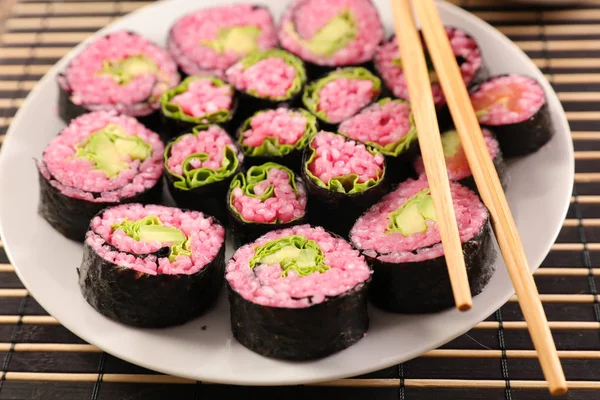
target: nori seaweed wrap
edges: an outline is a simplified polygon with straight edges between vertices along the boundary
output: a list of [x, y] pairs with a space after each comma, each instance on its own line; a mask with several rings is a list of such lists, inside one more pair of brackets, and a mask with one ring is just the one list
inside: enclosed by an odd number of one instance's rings
[[164, 154], [164, 164], [165, 176], [169, 191], [174, 200], [179, 207], [201, 211], [218, 219], [223, 222], [227, 220], [226, 197], [230, 183], [234, 175], [242, 170], [243, 162], [243, 154], [227, 133], [220, 127], [216, 125], [194, 127], [193, 133], [187, 133], [176, 138], [166, 146]]
[[[378, 308], [395, 313], [429, 313], [451, 308], [455, 304], [433, 203], [427, 181], [424, 177], [417, 180], [409, 180], [400, 184], [395, 191], [387, 195], [358, 219], [350, 233], [351, 242], [365, 257], [374, 271], [369, 297]], [[495, 253], [487, 209], [475, 193], [457, 183], [451, 183], [451, 190], [471, 292], [474, 297], [481, 292], [490, 280], [495, 270]]]
[[101, 314], [124, 324], [148, 328], [158, 328], [182, 324], [200, 315], [212, 306], [222, 288], [224, 272], [225, 230], [218, 222], [198, 212], [154, 205], [128, 204], [105, 209], [93, 219], [86, 237], [83, 260], [78, 272], [80, 289], [87, 302]]
[[238, 173], [232, 180], [227, 198], [227, 205], [233, 234], [236, 245], [242, 245], [254, 240], [268, 232], [277, 229], [281, 229], [305, 223], [307, 198], [306, 189], [302, 180], [291, 170], [281, 165], [271, 162], [258, 166], [252, 166], [245, 172]]
[[285, 229], [269, 232], [255, 242], [239, 248], [228, 263], [226, 273], [233, 337], [243, 345], [253, 351], [264, 356], [288, 360], [309, 360], [324, 357], [345, 349], [364, 337], [369, 325], [367, 309], [367, 289], [370, 282], [371, 272], [363, 257], [346, 241], [327, 232], [321, 227], [313, 228], [306, 224]]

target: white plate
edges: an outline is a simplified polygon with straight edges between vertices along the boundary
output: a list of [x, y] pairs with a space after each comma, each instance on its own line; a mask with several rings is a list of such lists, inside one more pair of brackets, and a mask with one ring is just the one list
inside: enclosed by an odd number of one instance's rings
[[[160, 330], [135, 329], [113, 322], [94, 311], [84, 300], [78, 288], [76, 269], [81, 261], [82, 247], [58, 234], [36, 213], [39, 189], [33, 157], [39, 158], [48, 141], [64, 127], [56, 114], [58, 92], [55, 80], [56, 73], [64, 68], [71, 53], [46, 75], [32, 92], [15, 117], [3, 146], [0, 168], [0, 218], [4, 246], [23, 283], [38, 302], [67, 328], [85, 340], [120, 358], [157, 371], [204, 381], [251, 385], [277, 385], [298, 384], [347, 377], [373, 371], [413, 358], [462, 334], [494, 312], [514, 293], [503, 263], [498, 261], [496, 274], [484, 292], [475, 298], [473, 309], [466, 314], [451, 310], [433, 315], [400, 316], [370, 309], [371, 327], [367, 337], [348, 349], [322, 360], [301, 363], [283, 362], [262, 357], [244, 348], [231, 337], [228, 304], [223, 292], [217, 307], [207, 315], [179, 327]], [[547, 254], [559, 231], [569, 203], [573, 179], [573, 151], [568, 124], [562, 107], [544, 76], [522, 52], [504, 36], [483, 21], [452, 5], [441, 2], [439, 7], [446, 24], [463, 28], [475, 37], [482, 47], [485, 62], [493, 74], [512, 72], [530, 75], [542, 83], [546, 91], [556, 133], [550, 144], [535, 154], [511, 163], [509, 170], [513, 179], [507, 195], [521, 235], [531, 267], [536, 268]], [[176, 0], [155, 3], [118, 21], [100, 32], [124, 28], [138, 32], [163, 45], [169, 27], [176, 18], [201, 6], [195, 0]], [[387, 0], [376, 1], [388, 32], [392, 24]], [[280, 15], [286, 2], [273, 0], [253, 1], [268, 4], [276, 17]], [[213, 0], [212, 4], [229, 2]]]

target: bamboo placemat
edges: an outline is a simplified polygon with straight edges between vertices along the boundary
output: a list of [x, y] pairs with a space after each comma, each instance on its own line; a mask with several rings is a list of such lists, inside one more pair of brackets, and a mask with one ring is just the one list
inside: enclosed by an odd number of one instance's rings
[[[417, 359], [369, 375], [312, 386], [288, 388], [256, 388], [213, 385], [157, 374], [117, 359], [82, 341], [59, 324], [23, 288], [4, 252], [0, 250], [0, 399], [209, 399], [232, 396], [249, 398], [316, 399], [401, 399], [414, 400], [437, 399], [548, 399], [542, 375], [517, 302], [513, 299], [467, 334]], [[517, 43], [547, 75], [563, 102], [572, 128], [576, 154], [576, 175], [571, 207], [557, 242], [535, 276], [570, 386], [569, 399], [590, 400], [600, 398], [600, 203], [600, 0], [591, 1], [586, 6], [538, 7], [519, 5], [502, 0], [452, 0], [493, 24]], [[0, 140], [25, 97], [44, 73], [76, 44], [114, 19], [149, 3], [140, 1], [24, 1], [15, 4], [6, 20], [0, 46]]]

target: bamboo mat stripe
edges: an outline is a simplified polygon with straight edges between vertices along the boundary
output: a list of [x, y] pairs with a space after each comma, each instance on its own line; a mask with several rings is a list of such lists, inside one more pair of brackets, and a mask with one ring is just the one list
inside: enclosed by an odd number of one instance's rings
[[[261, 388], [214, 385], [155, 373], [120, 360], [83, 341], [64, 328], [33, 299], [18, 279], [0, 244], [0, 399], [145, 399], [198, 399], [243, 396], [247, 398], [324, 399], [397, 399], [412, 400], [455, 399], [548, 399], [546, 387], [516, 297], [464, 335], [409, 362], [357, 377], [292, 388]], [[571, 389], [568, 399], [589, 400], [600, 398], [600, 186], [600, 0], [592, 0], [577, 6], [536, 7], [532, 5], [493, 0], [451, 0], [496, 26], [528, 54], [551, 82], [567, 112], [575, 148], [576, 169], [575, 184], [567, 219], [548, 256], [534, 275]], [[74, 46], [120, 16], [152, 3], [148, 1], [23, 0], [16, 2], [1, 30], [0, 41], [0, 143], [17, 110], [42, 76]]]

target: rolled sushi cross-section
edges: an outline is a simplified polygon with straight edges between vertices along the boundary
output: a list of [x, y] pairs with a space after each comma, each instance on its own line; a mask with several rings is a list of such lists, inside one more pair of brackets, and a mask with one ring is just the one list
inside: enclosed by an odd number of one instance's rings
[[[441, 138], [444, 155], [449, 179], [457, 182], [477, 192], [476, 185], [460, 140], [459, 133], [455, 130], [449, 130], [442, 133]], [[509, 177], [506, 168], [498, 142], [492, 133], [486, 129], [482, 129], [483, 137], [503, 187], [507, 187]], [[425, 176], [425, 170], [423, 161], [420, 156], [415, 162], [414, 166], [416, 173], [420, 176]]]
[[351, 117], [378, 98], [381, 92], [381, 80], [363, 67], [349, 67], [336, 70], [313, 82], [306, 87], [303, 96], [303, 102], [306, 108], [319, 118], [323, 125], [324, 129], [332, 128], [344, 120]]
[[383, 40], [384, 30], [375, 7], [369, 0], [295, 0], [287, 9], [284, 15], [279, 28], [279, 39], [283, 48], [297, 55], [308, 63], [309, 73], [313, 78], [337, 67], [365, 64], [371, 61], [379, 43]]
[[159, 182], [162, 174], [162, 157], [164, 147], [158, 135], [146, 128], [134, 118], [112, 112], [99, 111], [86, 114], [76, 118], [48, 144], [41, 159], [37, 164], [39, 175], [40, 191], [39, 214], [47, 220], [51, 226], [69, 239], [83, 241], [90, 221], [102, 208], [120, 203], [137, 202], [148, 203], [161, 201], [162, 188]]
[[[393, 36], [379, 46], [374, 59], [376, 68], [387, 87], [395, 97], [409, 100], [409, 95], [406, 78], [403, 69], [402, 59], [395, 36]], [[481, 53], [477, 42], [462, 30], [450, 27], [445, 27], [452, 48], [458, 62], [464, 82], [468, 85], [480, 79], [484, 72]], [[438, 111], [446, 106], [446, 101], [431, 59], [426, 55], [427, 62], [435, 105]]]
[[180, 79], [176, 65], [166, 51], [147, 39], [133, 32], [117, 31], [95, 40], [71, 61], [64, 72], [59, 74], [57, 78], [60, 92], [59, 101], [59, 114], [67, 124], [71, 119], [90, 111], [114, 111], [139, 118], [151, 128], [157, 128], [158, 119], [153, 119], [149, 116], [159, 109], [161, 95], [170, 88], [178, 84]]
[[165, 173], [170, 193], [178, 206], [201, 211], [222, 221], [226, 221], [226, 194], [233, 176], [242, 169], [243, 155], [226, 131], [216, 125], [194, 127], [193, 133], [188, 133], [180, 136], [168, 144], [164, 153], [164, 159]]
[[246, 156], [245, 161], [251, 165], [259, 165], [269, 161], [273, 161], [285, 165], [293, 170], [300, 171], [301, 159], [302, 152], [309, 140], [317, 131], [317, 121], [315, 116], [303, 109], [291, 109], [282, 107], [272, 110], [263, 110], [256, 113], [243, 123], [238, 132], [238, 143]]
[[313, 228], [307, 224], [267, 233], [256, 241], [237, 250], [226, 267], [226, 280], [228, 288], [233, 335], [242, 345], [264, 356], [290, 360], [305, 360], [321, 358], [347, 348], [362, 338], [368, 329], [367, 292], [371, 272], [363, 257], [346, 241], [327, 232], [321, 227]]
[[418, 153], [417, 132], [409, 103], [401, 99], [384, 98], [364, 109], [359, 113], [341, 123], [337, 131], [350, 138], [372, 146], [385, 155], [388, 167], [388, 175], [395, 181], [399, 181], [407, 177], [410, 167], [410, 163]]
[[182, 132], [191, 130], [195, 126], [203, 124], [216, 124], [225, 125], [232, 119], [236, 105], [235, 90], [222, 80], [212, 76], [193, 76], [186, 79], [179, 85], [163, 94], [161, 101], [161, 112], [167, 129], [172, 137]]
[[277, 35], [272, 16], [266, 7], [249, 4], [236, 4], [202, 9], [188, 14], [176, 21], [170, 30], [167, 40], [167, 46], [168, 50], [183, 72], [188, 75], [196, 75], [211, 74], [222, 78], [226, 69], [250, 53], [275, 47], [277, 43]]
[[271, 162], [258, 166], [251, 167], [244, 173], [238, 173], [232, 181], [228, 197], [228, 209], [234, 234], [239, 243], [244, 244], [254, 240], [269, 231], [301, 224], [305, 221], [307, 200], [306, 189], [302, 180], [295, 175], [293, 171], [281, 165]]
[[357, 218], [370, 206], [380, 199], [387, 191], [386, 165], [384, 156], [376, 150], [337, 134], [320, 131], [310, 142], [305, 152], [302, 171], [309, 195], [309, 213], [312, 223], [320, 225], [331, 231], [343, 236], [347, 236], [350, 229]]
[[182, 324], [201, 314], [213, 304], [223, 284], [224, 269], [225, 231], [217, 222], [197, 211], [188, 211], [157, 205], [127, 204], [106, 209], [93, 218], [86, 236], [83, 261], [78, 271], [80, 289], [87, 302], [100, 313], [119, 322], [134, 326], [155, 328]]
[[[454, 302], [438, 226], [438, 222], [428, 184], [425, 178], [402, 182], [396, 190], [388, 194], [357, 220], [350, 233], [351, 242], [365, 257], [374, 271], [370, 297], [376, 306], [388, 311], [400, 313], [413, 313], [436, 312], [453, 306]], [[488, 211], [475, 193], [460, 184], [451, 182], [451, 192], [472, 295], [478, 295], [488, 283], [494, 271], [496, 254], [493, 246]]]
[[516, 74], [510, 74], [490, 78], [473, 89], [471, 95], [471, 102], [481, 124], [490, 128], [497, 136], [500, 146], [505, 157], [514, 157], [526, 155], [535, 152], [551, 139], [553, 132], [549, 111], [544, 91], [538, 82], [529, 77]]

